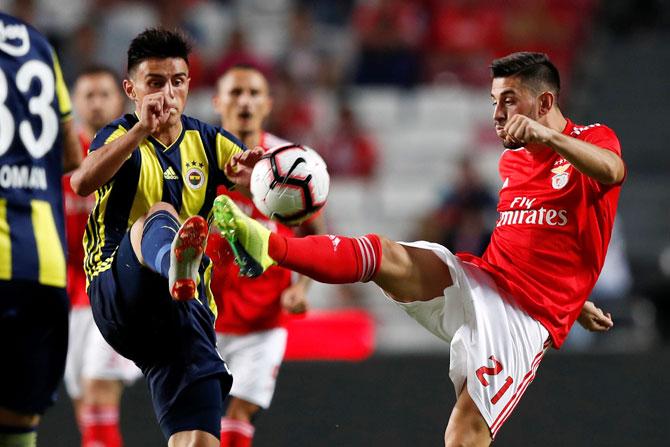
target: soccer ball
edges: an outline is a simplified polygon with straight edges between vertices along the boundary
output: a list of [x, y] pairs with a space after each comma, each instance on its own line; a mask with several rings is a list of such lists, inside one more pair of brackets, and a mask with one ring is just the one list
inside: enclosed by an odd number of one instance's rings
[[297, 144], [286, 144], [271, 149], [259, 160], [252, 171], [250, 188], [255, 206], [263, 214], [267, 217], [288, 225], [296, 225], [304, 221], [318, 211], [325, 205], [329, 189], [329, 176], [325, 162], [313, 149]]

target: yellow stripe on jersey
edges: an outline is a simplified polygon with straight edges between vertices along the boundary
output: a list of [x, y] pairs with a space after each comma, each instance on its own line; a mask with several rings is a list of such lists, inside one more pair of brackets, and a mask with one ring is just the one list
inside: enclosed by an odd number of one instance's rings
[[[95, 191], [96, 204], [89, 217], [87, 224], [87, 230], [84, 235], [84, 242], [87, 254], [85, 260], [84, 268], [87, 275], [93, 276], [99, 273], [98, 267], [102, 257], [102, 250], [105, 240], [104, 212], [112, 189], [113, 181]], [[91, 238], [88, 237], [91, 233]]]
[[154, 152], [155, 150], [152, 144], [145, 140], [140, 143], [139, 149], [141, 158], [141, 165], [137, 189], [132, 205], [127, 225], [130, 226], [140, 217], [146, 213], [152, 205], [162, 200], [163, 190], [163, 172], [158, 159]]
[[208, 160], [200, 134], [197, 130], [187, 130], [179, 147], [181, 160], [181, 169], [184, 185], [182, 189], [182, 205], [178, 215], [182, 221], [189, 217], [197, 214], [203, 207], [208, 180], [208, 173], [210, 172]]
[[219, 168], [225, 172], [225, 167], [229, 162], [234, 155], [240, 152], [242, 152], [242, 148], [221, 134], [219, 132], [216, 136], [216, 150], [217, 160], [219, 164]]
[[66, 265], [64, 252], [56, 226], [50, 203], [46, 201], [38, 200], [31, 200], [32, 217], [32, 222], [37, 249], [39, 264], [38, 280], [40, 284], [57, 287], [66, 287]]
[[56, 94], [58, 98], [61, 118], [61, 122], [71, 118], [72, 107], [69, 94], [64, 80], [59, 62], [56, 54], [52, 52], [55, 77]]
[[0, 200], [0, 280], [7, 280], [11, 279], [12, 271], [11, 241], [9, 224], [7, 221], [7, 203], [6, 199], [2, 198]]

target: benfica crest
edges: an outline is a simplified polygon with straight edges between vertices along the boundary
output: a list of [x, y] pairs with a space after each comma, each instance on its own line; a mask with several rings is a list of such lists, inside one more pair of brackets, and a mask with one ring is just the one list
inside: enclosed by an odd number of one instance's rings
[[566, 186], [569, 180], [569, 174], [568, 169], [572, 166], [568, 163], [559, 166], [554, 168], [551, 171], [554, 175], [551, 180], [552, 180], [552, 187], [555, 189], [561, 189]]

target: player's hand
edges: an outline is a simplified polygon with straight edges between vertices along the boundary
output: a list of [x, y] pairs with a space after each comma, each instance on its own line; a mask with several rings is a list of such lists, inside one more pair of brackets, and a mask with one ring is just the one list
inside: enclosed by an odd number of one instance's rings
[[229, 180], [242, 187], [249, 188], [250, 185], [251, 173], [256, 163], [260, 160], [264, 153], [264, 151], [260, 148], [257, 148], [241, 152], [233, 156], [230, 161], [225, 167], [225, 173]]
[[290, 286], [282, 292], [280, 299], [283, 307], [286, 311], [292, 314], [299, 314], [304, 313], [308, 310], [308, 306], [305, 287], [298, 283], [297, 283]]
[[592, 302], [586, 301], [578, 318], [578, 321], [584, 329], [594, 332], [605, 332], [612, 328], [614, 324], [610, 313], [605, 313]]
[[142, 98], [142, 103], [140, 107], [140, 118], [138, 124], [143, 131], [149, 136], [159, 130], [168, 120], [171, 112], [171, 107], [162, 91], [156, 93], [149, 94]]
[[539, 144], [546, 145], [552, 135], [553, 130], [524, 115], [517, 114], [508, 120], [504, 127], [507, 137], [511, 142], [518, 143], [525, 145]]

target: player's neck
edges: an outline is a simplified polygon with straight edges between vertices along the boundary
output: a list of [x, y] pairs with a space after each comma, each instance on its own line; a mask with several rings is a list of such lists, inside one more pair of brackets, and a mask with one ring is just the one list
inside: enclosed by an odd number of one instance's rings
[[563, 132], [567, 124], [567, 120], [562, 113], [558, 107], [553, 107], [546, 116], [544, 125], [558, 132]]
[[236, 135], [248, 149], [253, 149], [261, 145], [262, 135], [262, 131], [249, 131], [237, 132]]
[[182, 125], [181, 120], [175, 125], [165, 127], [167, 128], [161, 129], [151, 135], [166, 147], [170, 147], [178, 138], [181, 133], [182, 129]]

